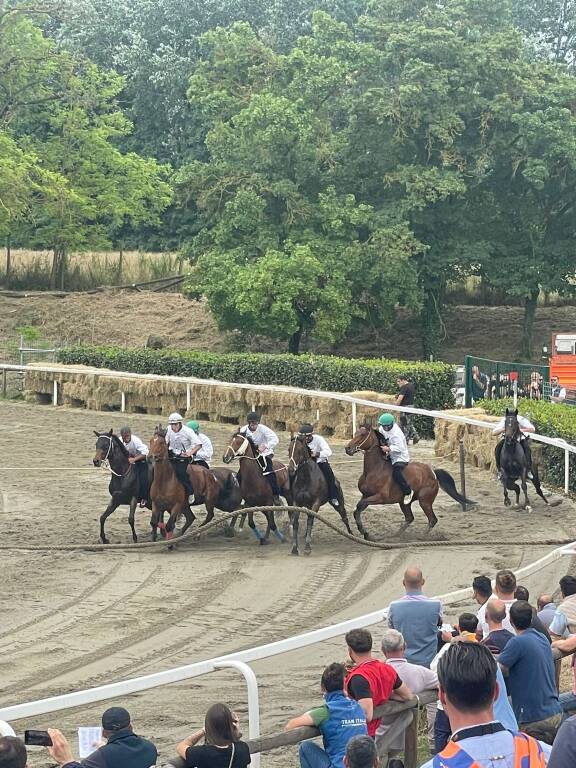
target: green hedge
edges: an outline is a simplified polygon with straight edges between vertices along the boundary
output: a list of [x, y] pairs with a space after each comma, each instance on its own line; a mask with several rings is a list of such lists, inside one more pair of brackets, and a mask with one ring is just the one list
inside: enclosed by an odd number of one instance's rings
[[[560, 404], [555, 404], [543, 401], [520, 399], [518, 403], [519, 414], [526, 416], [534, 425], [537, 432], [550, 437], [563, 439], [572, 445], [576, 445], [576, 407]], [[560, 488], [564, 488], [564, 460], [563, 453], [555, 447], [543, 445], [543, 464], [541, 475], [549, 484]], [[512, 400], [482, 401], [476, 404], [490, 414], [501, 416], [505, 413], [506, 407], [513, 408]], [[576, 492], [576, 459], [574, 454], [570, 454], [570, 490]]]
[[[60, 350], [59, 361], [68, 364], [80, 364], [139, 373], [186, 376], [242, 383], [273, 384], [341, 392], [369, 390], [385, 393], [396, 393], [398, 374], [408, 375], [415, 385], [417, 406], [430, 409], [454, 407], [452, 388], [454, 380], [454, 366], [442, 363], [425, 363], [394, 360], [350, 359], [328, 356], [273, 354], [252, 354], [240, 353], [222, 354], [203, 352], [82, 346]], [[431, 419], [418, 419], [418, 425], [425, 434], [432, 435]]]

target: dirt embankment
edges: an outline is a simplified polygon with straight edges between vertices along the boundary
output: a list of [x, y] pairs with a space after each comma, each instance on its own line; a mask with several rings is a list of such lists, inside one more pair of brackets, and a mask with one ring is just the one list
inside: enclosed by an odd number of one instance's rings
[[[188, 349], [223, 351], [231, 348], [233, 337], [220, 331], [204, 303], [187, 300], [179, 294], [144, 292], [139, 293], [107, 291], [99, 294], [72, 293], [63, 298], [47, 295], [37, 294], [22, 298], [0, 296], [0, 345], [14, 341], [20, 326], [37, 326], [44, 339], [61, 343], [78, 342], [143, 346], [150, 335], [159, 336], [167, 346]], [[442, 345], [441, 358], [451, 363], [462, 363], [465, 354], [513, 361], [518, 354], [522, 329], [522, 307], [450, 306], [445, 311], [446, 337]], [[419, 360], [421, 350], [418, 326], [414, 317], [401, 313], [394, 327], [382, 333], [367, 331], [332, 347], [324, 345], [310, 345], [314, 351], [351, 356], [382, 356]], [[553, 332], [576, 331], [576, 307], [545, 307], [538, 309], [534, 333], [534, 352], [537, 360], [543, 344], [549, 344]], [[285, 345], [267, 340], [257, 342], [248, 347], [266, 351], [285, 351]]]

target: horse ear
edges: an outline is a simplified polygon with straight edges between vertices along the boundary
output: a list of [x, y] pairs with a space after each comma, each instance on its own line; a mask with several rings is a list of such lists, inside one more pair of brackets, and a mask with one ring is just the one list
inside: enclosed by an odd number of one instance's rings
[[113, 432], [113, 428], [111, 428], [107, 434], [110, 436], [112, 436]]
[[517, 416], [518, 416], [518, 409], [516, 408], [514, 412], [514, 415]]
[[96, 437], [100, 437], [100, 433], [95, 430], [93, 430], [93, 432]]
[[509, 409], [507, 406], [506, 411], [506, 416], [510, 415], [509, 414]]

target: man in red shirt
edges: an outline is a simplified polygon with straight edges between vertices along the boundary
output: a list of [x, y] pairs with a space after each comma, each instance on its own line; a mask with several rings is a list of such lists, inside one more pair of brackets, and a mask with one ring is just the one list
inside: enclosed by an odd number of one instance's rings
[[[391, 699], [403, 701], [411, 700], [413, 695], [409, 688], [402, 682], [393, 666], [372, 657], [372, 634], [366, 629], [356, 629], [347, 633], [345, 637], [349, 656], [354, 665], [345, 679], [345, 690], [350, 697], [358, 701], [365, 713], [369, 735], [374, 738], [382, 718], [374, 718], [374, 709]], [[403, 731], [412, 719], [412, 709], [398, 714], [398, 724], [394, 723], [387, 735], [387, 742], [393, 730], [395, 735]]]

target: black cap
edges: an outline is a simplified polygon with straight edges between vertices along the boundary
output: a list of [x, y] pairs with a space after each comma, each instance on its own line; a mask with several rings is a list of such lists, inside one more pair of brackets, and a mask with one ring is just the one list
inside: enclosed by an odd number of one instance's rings
[[299, 429], [299, 433], [301, 434], [308, 435], [313, 434], [313, 426], [308, 423], [304, 423], [300, 425]]
[[118, 731], [128, 727], [130, 724], [130, 714], [124, 707], [111, 707], [104, 712], [102, 716], [102, 726], [105, 731]]
[[247, 415], [247, 421], [250, 422], [260, 422], [260, 417], [258, 413], [254, 412], [249, 412]]

